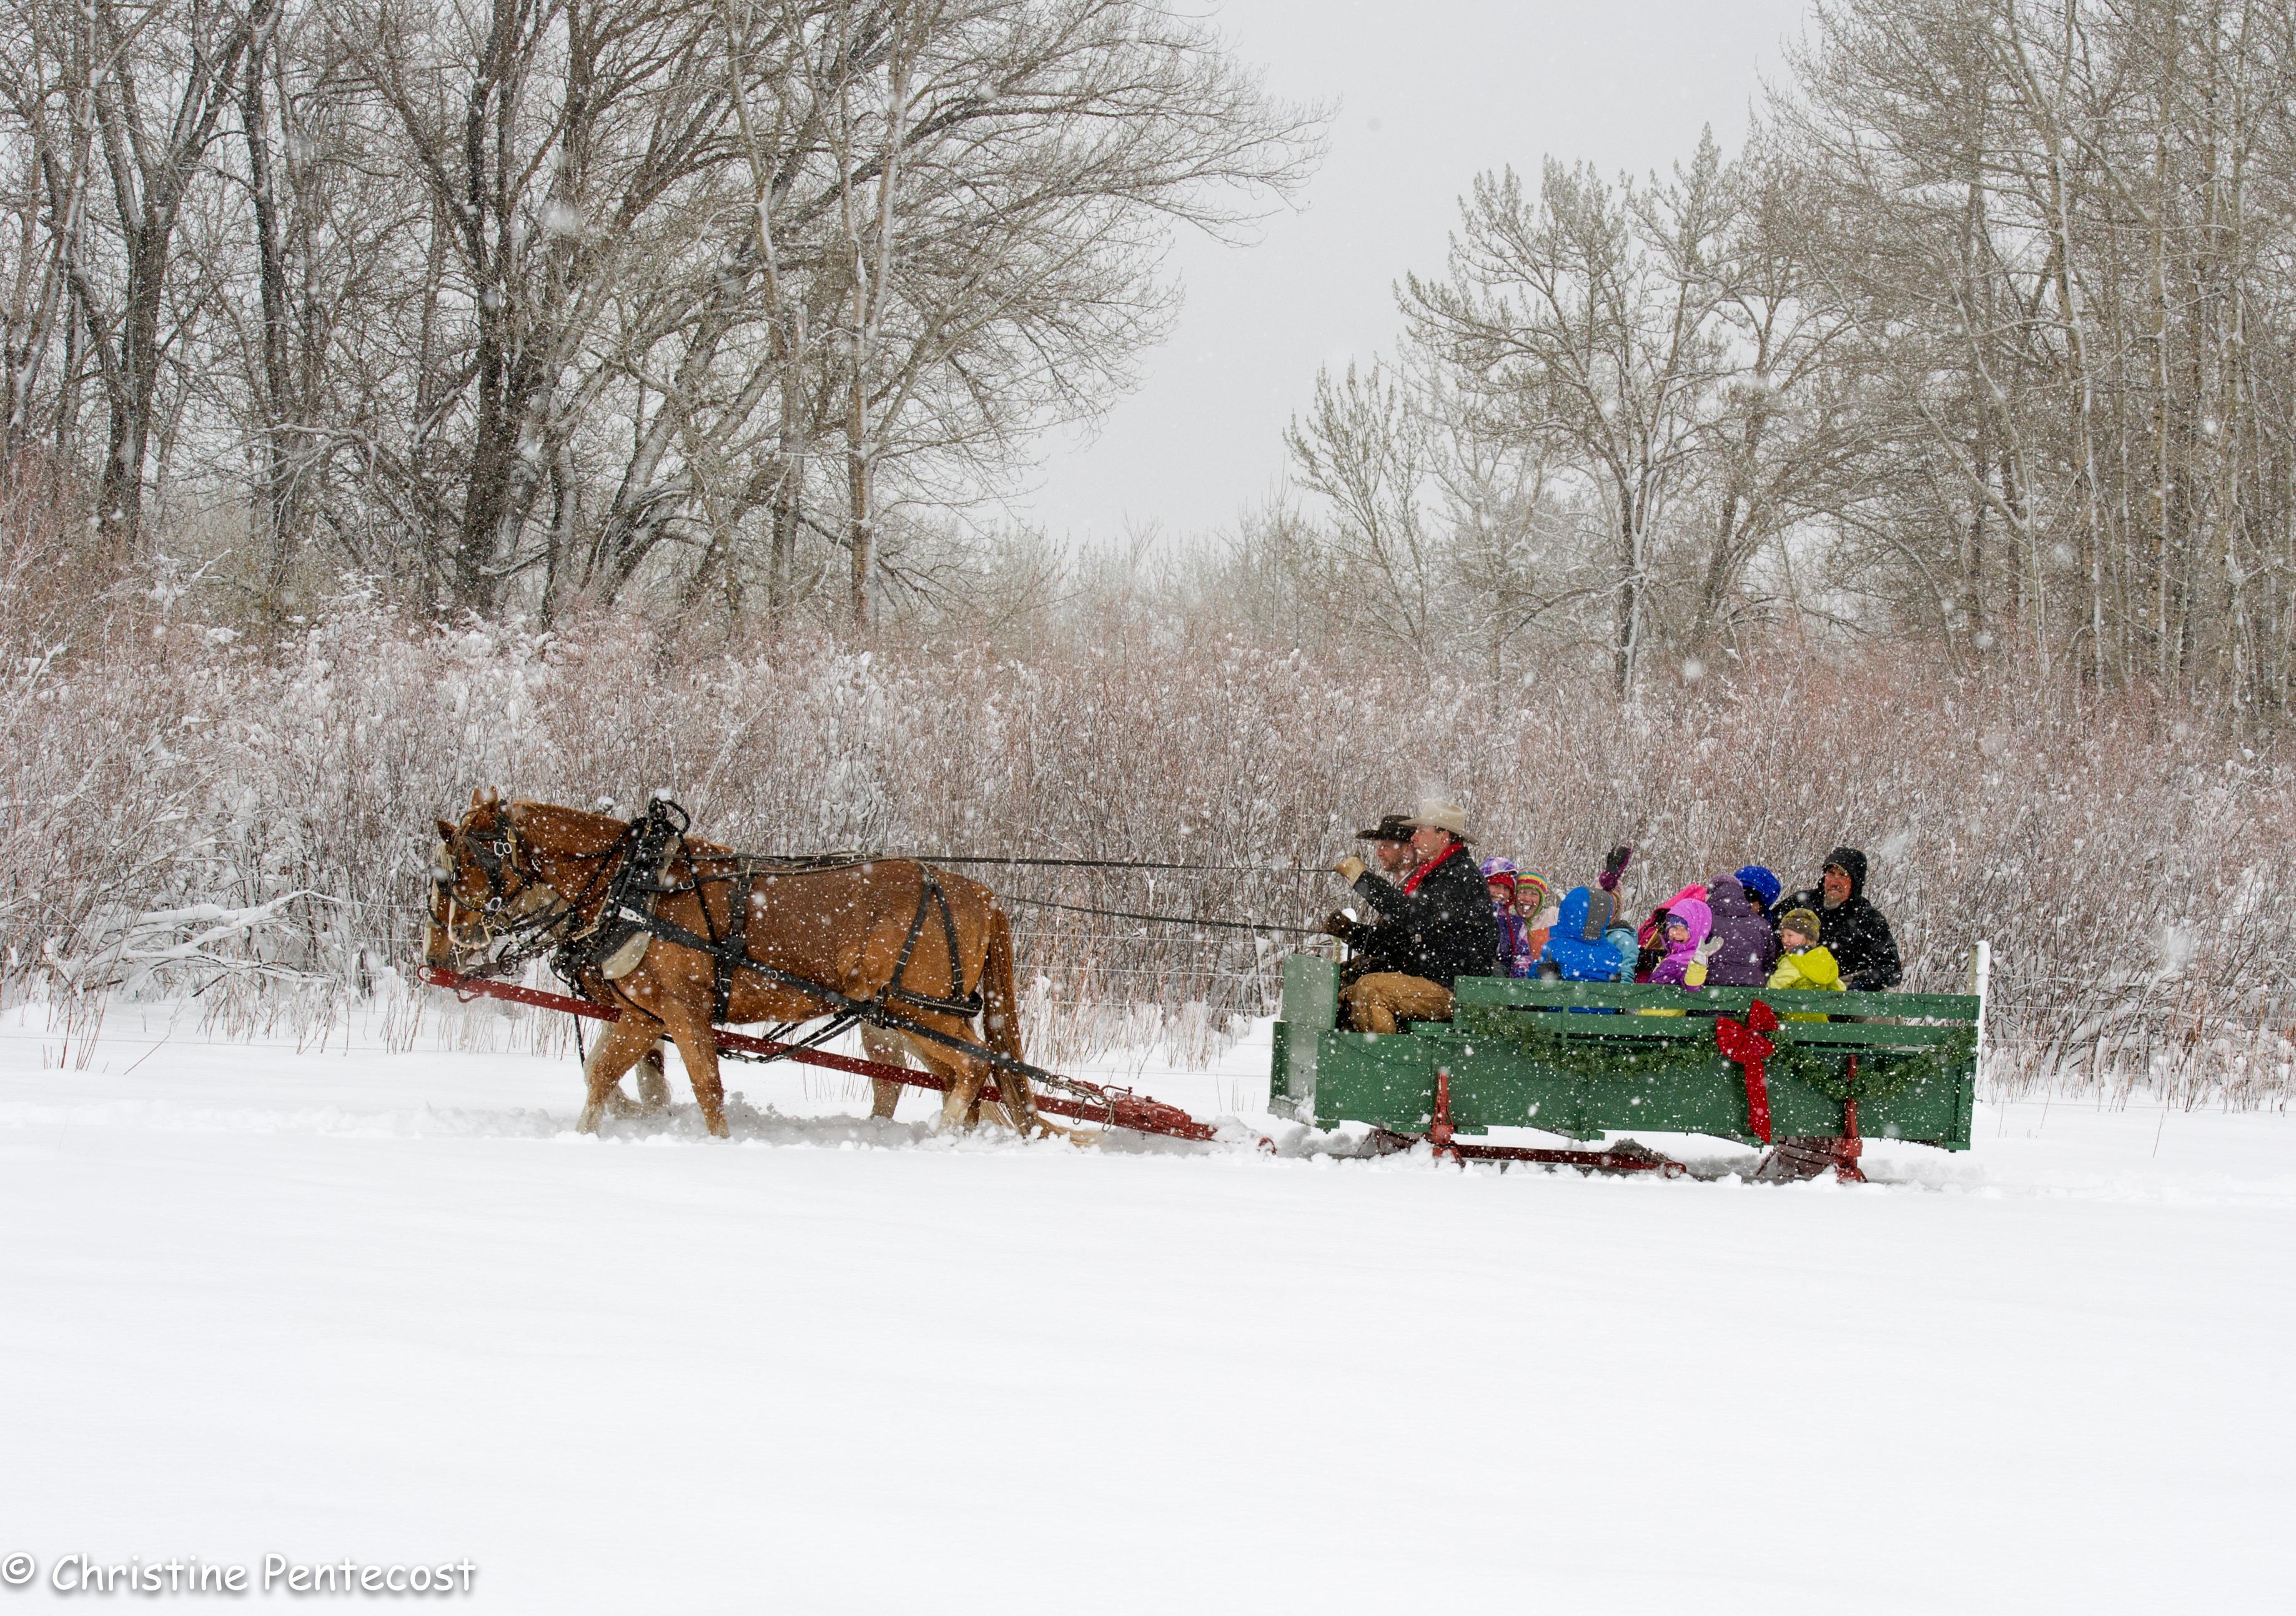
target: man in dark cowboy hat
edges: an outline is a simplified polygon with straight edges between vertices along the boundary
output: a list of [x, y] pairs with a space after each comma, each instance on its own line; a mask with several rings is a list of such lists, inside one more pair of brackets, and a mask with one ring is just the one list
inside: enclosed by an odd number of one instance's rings
[[[1368, 918], [1357, 919], [1341, 910], [1325, 918], [1321, 929], [1345, 943], [1351, 955], [1341, 969], [1343, 988], [1367, 974], [1394, 970], [1406, 939], [1398, 924], [1373, 911]], [[1413, 829], [1409, 814], [1392, 813], [1382, 816], [1375, 827], [1357, 832], [1357, 840], [1370, 842], [1371, 864], [1390, 883], [1406, 878], [1417, 862], [1411, 843]]]
[[1382, 875], [1393, 881], [1406, 878], [1419, 861], [1413, 844], [1414, 828], [1412, 818], [1407, 812], [1383, 815], [1375, 827], [1357, 832], [1357, 839], [1372, 843], [1373, 859]]
[[1418, 863], [1400, 883], [1368, 869], [1362, 859], [1349, 854], [1334, 867], [1378, 915], [1377, 927], [1392, 927], [1393, 944], [1384, 961], [1388, 968], [1365, 973], [1341, 991], [1342, 1018], [1357, 1031], [1384, 1033], [1397, 1032], [1399, 1018], [1443, 1021], [1453, 1014], [1453, 983], [1458, 976], [1496, 974], [1498, 939], [1496, 918], [1480, 869], [1467, 852], [1464, 811], [1455, 803], [1427, 801], [1410, 817], [1411, 844]]

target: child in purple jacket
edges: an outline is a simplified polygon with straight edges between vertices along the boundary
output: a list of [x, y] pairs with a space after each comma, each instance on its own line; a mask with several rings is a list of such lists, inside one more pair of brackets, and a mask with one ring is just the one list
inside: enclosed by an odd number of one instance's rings
[[1769, 923], [1754, 910], [1738, 876], [1724, 876], [1713, 878], [1708, 885], [1713, 922], [1711, 935], [1714, 944], [1708, 956], [1708, 983], [1714, 986], [1759, 987], [1766, 985], [1777, 961], [1777, 941]]

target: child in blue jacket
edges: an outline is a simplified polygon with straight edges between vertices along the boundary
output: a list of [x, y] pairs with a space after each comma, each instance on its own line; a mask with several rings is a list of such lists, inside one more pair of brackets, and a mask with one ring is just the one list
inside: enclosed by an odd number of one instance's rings
[[[1558, 916], [1538, 961], [1538, 975], [1544, 979], [1590, 982], [1611, 982], [1620, 979], [1622, 960], [1611, 935], [1616, 929], [1604, 925], [1616, 912], [1608, 893], [1601, 894], [1604, 901], [1597, 912], [1595, 893], [1585, 886], [1573, 888], [1562, 900]], [[1630, 949], [1634, 938], [1630, 929], [1625, 932]]]

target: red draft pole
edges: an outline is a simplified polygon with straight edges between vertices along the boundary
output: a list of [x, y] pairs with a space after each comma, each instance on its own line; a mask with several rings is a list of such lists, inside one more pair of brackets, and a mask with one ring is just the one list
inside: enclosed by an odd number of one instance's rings
[[[1140, 1132], [1204, 1142], [1216, 1141], [1218, 1130], [1179, 1108], [1122, 1090], [1063, 1078], [1086, 1098], [1072, 1098], [1041, 1093], [1034, 1097], [1037, 1109], [1054, 1114]], [[767, 1057], [775, 1057], [936, 1091], [946, 1091], [947, 1082], [931, 1073], [792, 1045], [715, 1027], [712, 1033], [718, 1048]], [[484, 996], [606, 1022], [619, 1021], [620, 1010], [586, 1000], [425, 966], [417, 968], [417, 980], [466, 998]], [[983, 1085], [982, 1098], [995, 1104], [1000, 1097], [993, 1082]]]

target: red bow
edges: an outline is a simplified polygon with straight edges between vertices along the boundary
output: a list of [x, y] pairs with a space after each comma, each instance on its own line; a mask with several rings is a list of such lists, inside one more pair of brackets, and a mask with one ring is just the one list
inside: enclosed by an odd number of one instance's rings
[[1717, 1019], [1716, 1040], [1723, 1057], [1743, 1066], [1751, 1131], [1765, 1144], [1772, 1143], [1772, 1128], [1764, 1062], [1776, 1047], [1766, 1034], [1775, 1031], [1780, 1024], [1777, 1014], [1764, 1000], [1754, 1000], [1744, 1023], [1724, 1016]]

